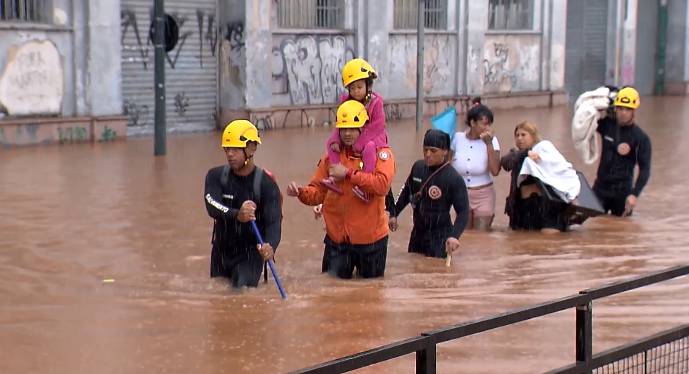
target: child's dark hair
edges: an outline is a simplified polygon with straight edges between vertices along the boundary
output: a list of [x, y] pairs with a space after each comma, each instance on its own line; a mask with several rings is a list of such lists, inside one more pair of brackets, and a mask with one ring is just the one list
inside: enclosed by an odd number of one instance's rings
[[481, 97], [479, 96], [474, 96], [470, 101], [471, 107], [482, 104], [481, 103]]
[[467, 114], [466, 125], [470, 126], [472, 121], [478, 121], [485, 117], [489, 122], [489, 123], [493, 123], [494, 117], [492, 111], [486, 106], [481, 104], [477, 104], [470, 109]]

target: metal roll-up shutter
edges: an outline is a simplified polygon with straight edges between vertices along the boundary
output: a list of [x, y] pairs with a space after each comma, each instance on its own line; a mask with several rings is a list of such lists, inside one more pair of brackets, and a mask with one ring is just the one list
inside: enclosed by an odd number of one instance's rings
[[567, 2], [567, 15], [565, 76], [567, 89], [572, 103], [583, 92], [594, 89], [606, 83], [606, 50], [608, 18], [608, 1], [598, 0], [579, 0]]
[[[216, 0], [165, 0], [165, 12], [174, 19], [179, 29], [179, 38], [175, 48], [167, 52], [165, 65], [166, 91], [166, 115], [168, 131], [194, 131], [214, 129], [217, 104], [217, 67], [218, 33]], [[122, 83], [124, 104], [123, 110], [129, 119], [129, 134], [153, 132], [154, 114], [154, 46], [148, 35], [153, 11], [153, 0], [121, 0]]]

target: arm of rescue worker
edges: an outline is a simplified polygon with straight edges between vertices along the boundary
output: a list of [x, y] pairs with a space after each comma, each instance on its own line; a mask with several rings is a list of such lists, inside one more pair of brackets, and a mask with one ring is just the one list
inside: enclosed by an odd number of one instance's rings
[[454, 183], [452, 184], [453, 198], [452, 204], [456, 213], [456, 217], [453, 226], [451, 237], [458, 238], [460, 237], [466, 227], [469, 216], [469, 205], [467, 189], [463, 178], [457, 174]]
[[299, 192], [298, 197], [301, 202], [306, 205], [313, 206], [323, 203], [326, 193], [326, 188], [319, 182], [323, 179], [329, 176], [328, 168], [329, 164], [327, 161], [327, 153], [319, 161], [315, 172], [307, 186], [299, 188]]
[[263, 176], [261, 186], [261, 197], [260, 202], [262, 206], [260, 207], [261, 213], [260, 217], [264, 230], [263, 238], [265, 243], [269, 243], [272, 247], [273, 251], [276, 251], [281, 239], [281, 210], [282, 198], [280, 195], [279, 189], [275, 181], [271, 177]]
[[650, 177], [651, 154], [652, 152], [650, 139], [646, 135], [641, 141], [639, 145], [637, 160], [638, 165], [639, 169], [639, 173], [637, 178], [633, 189], [632, 194], [638, 197], [647, 183]]
[[395, 204], [394, 211], [394, 217], [397, 217], [405, 208], [410, 202], [411, 188], [413, 168], [403, 186], [401, 191]]
[[391, 184], [395, 169], [394, 158], [390, 149], [383, 148], [378, 150], [378, 159], [374, 170], [370, 173], [359, 171], [352, 171], [351, 169], [347, 172], [347, 176], [350, 178], [352, 183], [374, 194], [381, 196], [385, 196], [390, 189]]
[[222, 204], [222, 195], [221, 176], [222, 168], [210, 169], [207, 174], [205, 180], [204, 198], [207, 211], [209, 216], [217, 220], [235, 220], [239, 212], [239, 209], [230, 208]]
[[390, 187], [386, 196], [385, 201], [385, 209], [389, 214], [390, 217], [394, 217], [396, 216], [395, 211], [395, 202], [393, 193]]

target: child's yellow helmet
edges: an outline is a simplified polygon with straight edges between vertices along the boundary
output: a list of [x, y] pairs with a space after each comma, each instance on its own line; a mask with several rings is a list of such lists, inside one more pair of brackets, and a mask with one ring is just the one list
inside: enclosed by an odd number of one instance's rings
[[247, 142], [252, 141], [256, 142], [260, 145], [261, 141], [257, 129], [249, 120], [234, 120], [226, 126], [223, 132], [221, 140], [221, 147], [226, 148], [224, 147], [246, 148]]
[[623, 87], [617, 94], [614, 101], [613, 105], [615, 106], [628, 107], [626, 108], [637, 109], [640, 105], [640, 99], [638, 91], [631, 87]]
[[365, 60], [360, 58], [356, 58], [349, 61], [343, 66], [342, 71], [342, 81], [344, 86], [346, 87], [353, 82], [362, 79], [373, 79], [377, 78], [377, 74], [373, 67]]
[[336, 128], [361, 128], [369, 118], [366, 110], [363, 104], [355, 100], [348, 100], [341, 104], [338, 108], [336, 116]]

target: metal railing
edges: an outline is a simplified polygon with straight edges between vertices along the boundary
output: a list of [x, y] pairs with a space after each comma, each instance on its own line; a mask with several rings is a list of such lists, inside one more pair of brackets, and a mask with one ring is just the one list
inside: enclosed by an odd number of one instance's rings
[[[342, 373], [379, 363], [412, 353], [416, 354], [416, 374], [436, 373], [436, 348], [438, 344], [569, 309], [576, 308], [576, 351], [574, 364], [550, 372], [553, 373], [578, 373], [607, 372], [605, 368], [635, 356], [642, 356], [643, 363], [635, 362], [634, 367], [643, 367], [642, 373], [652, 372], [653, 364], [660, 368], [658, 372], [689, 373], [689, 324], [678, 327], [626, 345], [593, 355], [592, 350], [592, 301], [598, 299], [679, 277], [689, 274], [689, 264], [675, 267], [598, 287], [581, 291], [577, 294], [500, 314], [423, 333], [419, 336], [400, 341], [300, 370], [294, 373]], [[658, 348], [667, 345], [673, 345], [672, 351], [683, 357], [669, 364], [660, 362], [658, 356], [670, 361], [668, 352], [656, 352]], [[676, 367], [685, 371], [666, 370], [667, 367]], [[625, 369], [617, 372], [638, 372]]]

